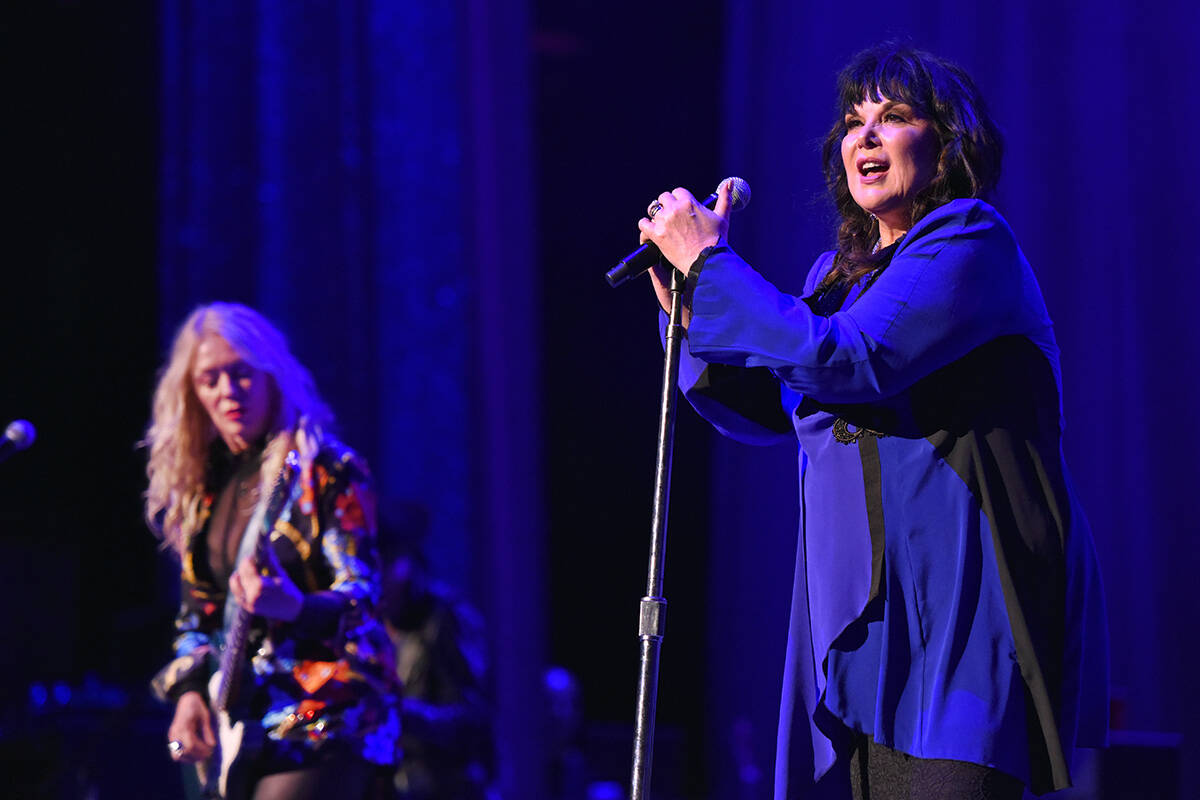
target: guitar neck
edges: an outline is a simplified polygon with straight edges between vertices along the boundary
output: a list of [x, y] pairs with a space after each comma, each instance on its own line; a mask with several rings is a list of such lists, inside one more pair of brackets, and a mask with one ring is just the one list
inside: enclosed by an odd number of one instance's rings
[[[249, 632], [255, 615], [239, 605], [226, 637], [220, 665], [221, 675], [215, 698], [216, 709], [226, 712], [236, 699], [243, 671]], [[270, 546], [270, 533], [288, 501], [298, 476], [298, 460], [294, 452], [290, 452], [280, 473], [274, 483], [261, 526], [255, 541], [255, 559], [260, 564], [265, 562], [266, 549]]]
[[220, 664], [221, 678], [215, 700], [217, 710], [227, 711], [235, 698], [242, 671], [249, 631], [254, 615], [239, 606], [225, 641], [225, 645]]

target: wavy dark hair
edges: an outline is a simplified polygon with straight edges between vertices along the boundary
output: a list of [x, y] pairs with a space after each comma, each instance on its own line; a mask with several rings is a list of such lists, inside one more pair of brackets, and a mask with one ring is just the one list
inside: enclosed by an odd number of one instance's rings
[[837, 118], [822, 144], [821, 153], [826, 184], [841, 220], [837, 236], [838, 257], [827, 281], [852, 283], [890, 259], [889, 252], [872, 253], [879, 236], [877, 221], [859, 206], [851, 196], [841, 154], [841, 143], [848, 130], [844, 117], [866, 98], [879, 103], [884, 98], [909, 105], [914, 111], [932, 122], [939, 141], [939, 155], [934, 179], [916, 195], [912, 212], [912, 224], [937, 207], [957, 198], [987, 198], [999, 180], [1003, 147], [1001, 135], [973, 81], [961, 68], [932, 54], [893, 42], [886, 42], [858, 53], [838, 76]]

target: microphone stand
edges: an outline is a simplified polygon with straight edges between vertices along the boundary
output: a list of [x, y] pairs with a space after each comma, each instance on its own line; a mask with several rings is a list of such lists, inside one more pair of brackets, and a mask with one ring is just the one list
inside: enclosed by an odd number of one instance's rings
[[684, 331], [682, 324], [682, 294], [686, 278], [679, 270], [671, 269], [669, 324], [666, 329], [663, 377], [657, 448], [647, 591], [640, 603], [639, 628], [641, 651], [630, 799], [635, 800], [648, 800], [649, 792], [661, 644], [665, 625], [666, 599], [662, 596], [665, 561], [665, 548], [679, 367]]

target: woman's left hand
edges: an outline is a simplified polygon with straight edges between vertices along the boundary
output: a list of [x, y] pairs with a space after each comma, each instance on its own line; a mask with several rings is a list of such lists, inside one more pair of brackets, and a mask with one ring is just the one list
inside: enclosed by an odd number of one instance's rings
[[[715, 245], [726, 237], [731, 203], [729, 181], [723, 181], [718, 189], [718, 197], [715, 208], [711, 211], [697, 201], [689, 191], [681, 187], [662, 194], [648, 207], [648, 216], [639, 220], [638, 226], [641, 232], [640, 242], [652, 241], [657, 246], [666, 260], [686, 275], [691, 266], [704, 248]], [[653, 217], [649, 216], [650, 210], [654, 210]]]
[[267, 560], [261, 571], [252, 557], [244, 558], [230, 579], [230, 589], [239, 605], [250, 612], [270, 619], [292, 621], [299, 615], [303, 602], [303, 594], [282, 568], [272, 548], [267, 546]]

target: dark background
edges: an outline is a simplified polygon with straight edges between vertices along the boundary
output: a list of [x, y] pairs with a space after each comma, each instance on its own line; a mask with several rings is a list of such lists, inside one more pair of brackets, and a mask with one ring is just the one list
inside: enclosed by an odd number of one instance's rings
[[[136, 449], [169, 335], [191, 306], [214, 298], [248, 301], [279, 322], [341, 417], [344, 437], [371, 458], [383, 494], [424, 502], [433, 511], [432, 563], [484, 610], [491, 628], [507, 796], [552, 797], [560, 771], [541, 688], [542, 668], [559, 663], [577, 677], [585, 726], [576, 739], [586, 780], [626, 782], [636, 671], [636, 602], [644, 591], [659, 370], [655, 306], [643, 284], [610, 291], [601, 274], [636, 243], [635, 220], [657, 192], [682, 184], [703, 195], [730, 173], [754, 185], [754, 204], [734, 221], [734, 244], [779, 285], [791, 289], [829, 237], [814, 146], [828, 122], [834, 72], [856, 49], [893, 34], [960, 61], [976, 78], [1005, 129], [1009, 148], [999, 201], [1039, 275], [1063, 350], [1067, 455], [1091, 518], [1106, 579], [1113, 636], [1114, 725], [1125, 732], [1185, 733], [1200, 704], [1192, 677], [1198, 557], [1193, 516], [1197, 342], [1192, 321], [1198, 276], [1193, 233], [1200, 202], [1187, 173], [1195, 134], [1196, 10], [1178, 5], [1101, 4], [1082, 17], [1067, 3], [1014, 3], [999, 9], [910, 1], [877, 11], [774, 2], [664, 4], [461, 0], [447, 4], [157, 3], [47, 2], [5, 12], [0, 24], [4, 85], [5, 278], [0, 422], [26, 417], [38, 425], [37, 445], [0, 466], [0, 592], [8, 623], [1, 674], [0, 749], [19, 796], [174, 796], [162, 743], [166, 719], [144, 688], [168, 653], [174, 569], [140, 518], [145, 456]], [[679, 415], [667, 579], [668, 611], [655, 772], [663, 797], [767, 796], [794, 538], [795, 455], [789, 447], [760, 451], [721, 442], [686, 409]]]

